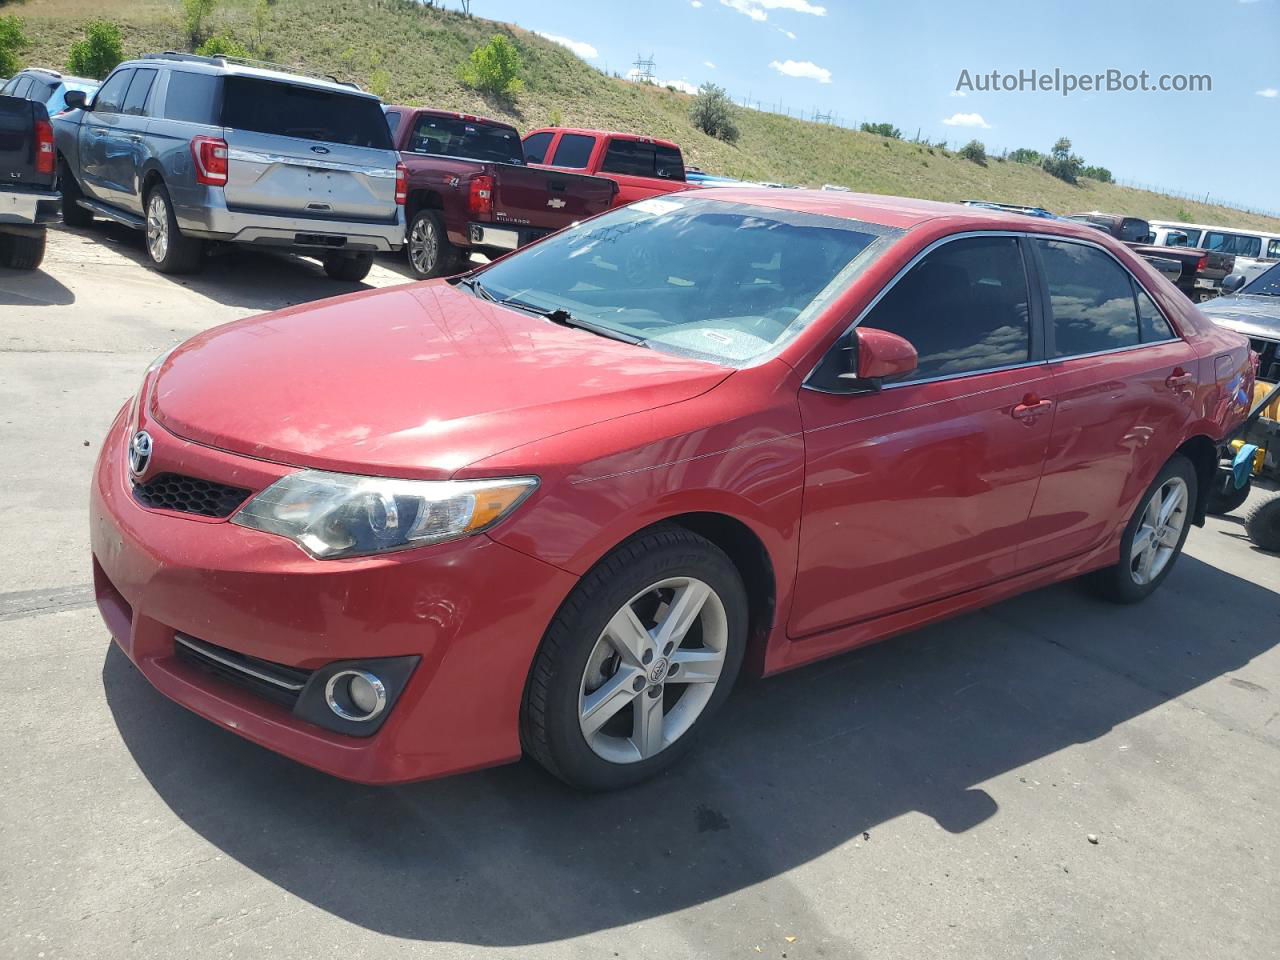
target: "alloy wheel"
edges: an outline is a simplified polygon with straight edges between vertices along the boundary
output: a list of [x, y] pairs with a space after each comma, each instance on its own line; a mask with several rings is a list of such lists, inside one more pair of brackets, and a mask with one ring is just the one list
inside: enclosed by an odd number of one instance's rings
[[157, 192], [153, 194], [149, 201], [147, 214], [146, 235], [148, 251], [153, 261], [158, 263], [164, 260], [168, 252], [169, 238], [168, 212], [163, 196]]
[[1130, 571], [1135, 583], [1139, 585], [1149, 584], [1163, 572], [1177, 552], [1188, 516], [1189, 500], [1187, 483], [1181, 478], [1174, 476], [1163, 483], [1151, 496], [1144, 510], [1137, 530], [1134, 535], [1130, 557]]
[[429, 274], [437, 262], [439, 248], [439, 240], [434, 221], [429, 217], [416, 218], [412, 227], [409, 239], [409, 257], [414, 270], [423, 274]]
[[618, 764], [633, 763], [653, 757], [687, 733], [711, 700], [724, 667], [728, 643], [728, 623], [723, 601], [707, 583], [689, 576], [661, 580], [638, 593], [618, 610], [606, 625], [587, 660], [579, 692], [579, 726], [588, 745], [601, 758]]

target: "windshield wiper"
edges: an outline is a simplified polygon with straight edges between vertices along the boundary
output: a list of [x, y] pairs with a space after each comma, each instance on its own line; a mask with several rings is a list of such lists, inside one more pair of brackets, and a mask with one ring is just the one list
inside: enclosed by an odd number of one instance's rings
[[482, 285], [478, 277], [472, 276], [463, 276], [458, 278], [453, 282], [460, 286], [463, 286], [475, 295], [491, 302], [501, 302], [495, 295]]
[[646, 339], [576, 317], [570, 312], [562, 308], [545, 308], [514, 298], [508, 298], [496, 301], [501, 304], [523, 310], [541, 317], [562, 326], [588, 331], [607, 338], [634, 345], [648, 346]]

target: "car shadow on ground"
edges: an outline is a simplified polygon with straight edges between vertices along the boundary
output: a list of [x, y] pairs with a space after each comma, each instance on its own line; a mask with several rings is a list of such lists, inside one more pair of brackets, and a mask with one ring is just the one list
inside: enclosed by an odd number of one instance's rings
[[317, 260], [269, 249], [227, 245], [218, 247], [204, 258], [201, 270], [190, 274], [166, 275], [154, 270], [146, 251], [143, 232], [112, 222], [99, 220], [87, 228], [58, 227], [63, 232], [104, 244], [156, 277], [186, 288], [220, 304], [265, 311], [373, 288], [368, 283], [332, 280]]
[[0, 268], [0, 306], [60, 306], [72, 304], [76, 301], [73, 292], [44, 270], [23, 271]]
[[[566, 938], [667, 914], [767, 881], [852, 839], [910, 810], [923, 812], [954, 834], [1001, 814], [995, 800], [979, 784], [1086, 740], [1247, 664], [1280, 640], [1276, 594], [1185, 555], [1162, 590], [1146, 604], [1119, 608], [1093, 599], [1074, 584], [1061, 585], [776, 678], [742, 683], [697, 750], [668, 775], [624, 793], [593, 796], [575, 794], [528, 762], [466, 776], [394, 788], [370, 788], [330, 779], [263, 750], [171, 704], [152, 689], [113, 645], [102, 669], [106, 697], [123, 740], [154, 789], [189, 827], [229, 856], [315, 906], [358, 925], [398, 937], [508, 946]], [[793, 924], [820, 931], [827, 926], [788, 884], [774, 884], [770, 903]]]

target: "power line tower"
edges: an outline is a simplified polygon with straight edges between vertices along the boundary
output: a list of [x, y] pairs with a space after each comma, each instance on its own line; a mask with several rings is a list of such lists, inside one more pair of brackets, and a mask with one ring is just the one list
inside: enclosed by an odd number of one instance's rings
[[654, 72], [655, 64], [652, 52], [647, 59], [638, 54], [633, 66], [632, 78], [635, 82], [652, 84], [656, 82], [656, 77]]
[[832, 122], [832, 112], [818, 112], [815, 107], [815, 111], [813, 117], [813, 122], [817, 123], [830, 125]]

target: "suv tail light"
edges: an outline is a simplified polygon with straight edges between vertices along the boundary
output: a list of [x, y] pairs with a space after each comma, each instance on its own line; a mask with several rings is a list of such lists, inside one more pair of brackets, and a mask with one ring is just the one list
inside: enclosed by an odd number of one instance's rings
[[229, 151], [227, 143], [222, 139], [196, 135], [189, 143], [194, 162], [197, 182], [204, 185], [225, 186], [228, 180], [228, 163]]
[[1201, 272], [1207, 269], [1208, 265], [1208, 259], [1207, 255], [1202, 255], [1198, 261], [1197, 266], [1197, 272]]
[[402, 162], [397, 162], [396, 171], [395, 199], [396, 204], [402, 206], [406, 203], [407, 197], [407, 166]]
[[468, 210], [474, 216], [487, 218], [492, 215], [493, 205], [492, 191], [493, 185], [493, 178], [488, 175], [478, 175], [470, 181], [468, 201]]
[[55, 160], [53, 130], [50, 121], [42, 119], [36, 119], [34, 128], [35, 140], [35, 171], [40, 174], [52, 174], [55, 170]]

